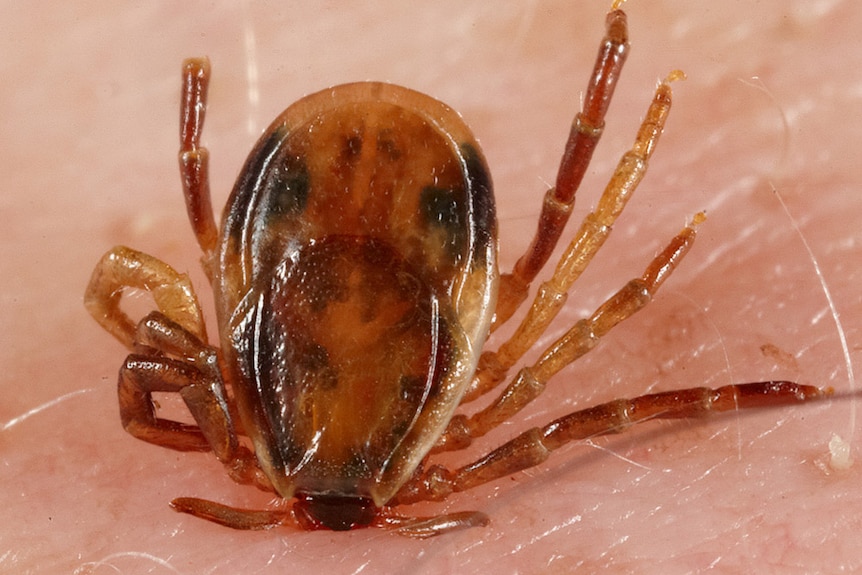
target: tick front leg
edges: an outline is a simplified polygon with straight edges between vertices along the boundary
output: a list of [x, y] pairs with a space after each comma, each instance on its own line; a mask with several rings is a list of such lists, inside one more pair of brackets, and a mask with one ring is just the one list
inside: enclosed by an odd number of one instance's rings
[[573, 413], [558, 419], [543, 427], [530, 429], [475, 462], [454, 471], [434, 465], [403, 487], [396, 496], [397, 504], [406, 504], [427, 500], [442, 500], [451, 493], [463, 491], [539, 464], [546, 460], [551, 452], [572, 441], [621, 432], [633, 425], [655, 419], [704, 418], [714, 413], [741, 409], [779, 406], [811, 401], [831, 395], [833, 391], [784, 381], [764, 382], [730, 385], [713, 389], [703, 387], [645, 395], [631, 399], [620, 399]]
[[199, 144], [205, 116], [207, 95], [210, 75], [210, 66], [207, 58], [197, 58], [184, 61], [180, 118], [180, 144], [179, 161], [181, 177], [188, 215], [194, 232], [204, 255], [205, 268], [212, 281], [211, 262], [215, 252], [218, 234], [211, 201], [208, 166], [209, 162], [208, 150]]

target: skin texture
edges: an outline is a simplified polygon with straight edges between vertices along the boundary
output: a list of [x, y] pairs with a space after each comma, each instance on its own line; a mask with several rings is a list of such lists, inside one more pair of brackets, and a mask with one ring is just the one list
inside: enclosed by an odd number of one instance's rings
[[[4, 308], [0, 416], [4, 518], [0, 531], [0, 571], [23, 573], [278, 573], [308, 569], [327, 573], [562, 572], [738, 572], [744, 568], [785, 573], [855, 571], [862, 565], [859, 463], [842, 472], [828, 466], [828, 441], [838, 433], [858, 459], [857, 399], [846, 398], [800, 407], [730, 415], [704, 422], [656, 423], [627, 434], [562, 449], [544, 465], [435, 505], [418, 506], [409, 513], [479, 509], [491, 516], [491, 525], [421, 542], [373, 530], [348, 533], [236, 532], [170, 511], [166, 503], [175, 496], [201, 496], [249, 508], [267, 506], [269, 496], [231, 483], [214, 459], [204, 454], [181, 454], [143, 444], [124, 433], [118, 419], [114, 378], [125, 352], [86, 315], [80, 300], [94, 263], [111, 246], [120, 242], [154, 255], [191, 274], [208, 314], [212, 303], [183, 207], [176, 164], [180, 61], [187, 56], [209, 54], [214, 66], [205, 143], [211, 150], [214, 203], [220, 211], [238, 169], [260, 131], [291, 101], [327, 85], [366, 79], [393, 81], [436, 96], [461, 112], [482, 143], [496, 182], [503, 268], [509, 267], [527, 244], [603, 30], [603, 3], [558, 1], [495, 7], [485, 3], [439, 2], [417, 10], [383, 2], [353, 14], [334, 4], [295, 7], [170, 4], [130, 8], [104, 2], [71, 7], [0, 7], [5, 74], [0, 99], [4, 112], [0, 246], [4, 268], [0, 291]], [[698, 210], [708, 210], [697, 244], [653, 305], [615, 330], [595, 352], [560, 374], [538, 402], [469, 451], [474, 457], [517, 432], [586, 405], [655, 390], [780, 378], [853, 391], [847, 368], [862, 359], [862, 281], [857, 111], [860, 13], [850, 1], [700, 3], [641, 0], [627, 4], [633, 49], [609, 114], [608, 128], [579, 195], [573, 220], [586, 213], [633, 134], [657, 80], [675, 67], [685, 69], [690, 80], [675, 84], [676, 103], [650, 172], [599, 258], [573, 291], [557, 333], [642, 269], [655, 252]], [[823, 288], [827, 287], [844, 332], [837, 327]], [[147, 298], [132, 298], [131, 307], [147, 310]]]

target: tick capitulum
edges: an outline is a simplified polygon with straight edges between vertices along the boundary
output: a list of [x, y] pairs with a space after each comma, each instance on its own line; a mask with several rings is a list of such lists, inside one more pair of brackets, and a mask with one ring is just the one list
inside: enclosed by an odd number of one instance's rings
[[[284, 111], [262, 135], [243, 168], [217, 227], [209, 195], [208, 152], [200, 143], [210, 73], [207, 59], [187, 60], [183, 66], [180, 171], [188, 212], [215, 296], [220, 346], [209, 344], [201, 310], [188, 277], [155, 258], [126, 247], [115, 247], [97, 264], [84, 300], [92, 316], [131, 351], [120, 371], [118, 388], [122, 423], [132, 436], [180, 451], [212, 451], [234, 479], [280, 495], [288, 505], [269, 511], [242, 510], [196, 498], [175, 499], [173, 508], [235, 528], [258, 529], [280, 525], [341, 530], [373, 525], [413, 536], [427, 536], [488, 522], [481, 512], [463, 512], [430, 517], [406, 517], [393, 511], [397, 505], [436, 500], [541, 463], [556, 449], [572, 441], [620, 431], [635, 423], [658, 418], [702, 417], [715, 412], [812, 400], [828, 393], [814, 387], [778, 381], [681, 390], [619, 400], [566, 415], [542, 427], [529, 429], [481, 458], [455, 470], [432, 464], [433, 453], [462, 449], [529, 405], [558, 371], [592, 349], [609, 330], [647, 304], [693, 244], [700, 213], [635, 278], [510, 378], [510, 373], [564, 305], [567, 292], [597, 252], [644, 174], [671, 107], [671, 82], [683, 75], [674, 71], [659, 84], [632, 146], [622, 157], [594, 211], [584, 219], [550, 278], [542, 283], [514, 333], [497, 351], [480, 353], [489, 333], [518, 311], [561, 236], [604, 123], [604, 118], [628, 49], [626, 15], [616, 7], [607, 15], [607, 28], [580, 112], [574, 119], [554, 187], [546, 193], [534, 240], [509, 275], [497, 271], [497, 226], [489, 168], [473, 135], [455, 111], [431, 97], [395, 85], [367, 82], [342, 85], [307, 96]], [[158, 417], [153, 392], [179, 393], [196, 423], [184, 424]], [[130, 287], [150, 291], [158, 309], [137, 322], [120, 309], [122, 293]], [[489, 393], [498, 398], [468, 416], [458, 407]]]

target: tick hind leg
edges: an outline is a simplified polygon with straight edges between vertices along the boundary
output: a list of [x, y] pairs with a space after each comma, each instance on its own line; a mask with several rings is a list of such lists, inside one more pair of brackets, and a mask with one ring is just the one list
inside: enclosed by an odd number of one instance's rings
[[407, 504], [427, 500], [441, 500], [454, 492], [460, 492], [539, 464], [546, 460], [551, 452], [572, 441], [621, 432], [632, 425], [655, 419], [703, 418], [718, 412], [801, 403], [831, 395], [832, 391], [785, 381], [764, 382], [724, 386], [714, 389], [703, 387], [646, 395], [630, 399], [621, 399], [572, 413], [541, 427], [532, 428], [474, 462], [453, 471], [439, 465], [431, 466], [404, 486], [394, 499], [397, 504]]

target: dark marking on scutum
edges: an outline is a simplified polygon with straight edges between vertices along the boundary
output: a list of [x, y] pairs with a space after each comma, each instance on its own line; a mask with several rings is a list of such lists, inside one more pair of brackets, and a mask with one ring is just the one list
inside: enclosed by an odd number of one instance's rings
[[311, 343], [306, 346], [301, 353], [297, 355], [298, 364], [304, 369], [311, 371], [318, 371], [327, 367], [330, 363], [329, 354], [325, 347], [315, 343]]
[[236, 183], [226, 209], [227, 219], [225, 227], [227, 233], [233, 241], [242, 242], [241, 237], [250, 230], [246, 219], [247, 207], [261, 191], [259, 187], [259, 179], [262, 173], [273, 160], [283, 142], [284, 135], [282, 130], [273, 130], [262, 137], [249, 155]]
[[345, 139], [342, 149], [342, 153], [345, 159], [349, 162], [351, 162], [361, 154], [363, 143], [363, 136], [358, 133], [354, 133]]
[[372, 237], [364, 238], [362, 243], [358, 245], [363, 260], [372, 266], [382, 267], [385, 266], [387, 267], [392, 265], [394, 259], [394, 255], [390, 247], [386, 243]]
[[486, 163], [480, 151], [470, 144], [462, 144], [461, 149], [462, 157], [464, 158], [469, 189], [469, 195], [473, 216], [475, 232], [474, 255], [484, 261], [484, 257], [493, 246], [496, 235], [497, 226], [495, 202], [491, 177]]
[[439, 227], [452, 228], [457, 228], [460, 220], [457, 201], [451, 190], [432, 186], [427, 186], [422, 189], [420, 199], [420, 204], [423, 218], [428, 225]]
[[386, 157], [389, 161], [394, 162], [399, 160], [402, 156], [402, 152], [392, 135], [392, 130], [386, 129], [380, 132], [377, 139], [377, 144], [376, 148], [379, 153]]
[[459, 259], [465, 246], [464, 242], [467, 237], [464, 233], [462, 211], [464, 207], [459, 205], [457, 197], [452, 190], [431, 186], [427, 186], [422, 189], [420, 196], [420, 209], [423, 220], [429, 228], [442, 230], [446, 236], [442, 247], [446, 250], [447, 257], [453, 261]]
[[410, 402], [416, 402], [416, 398], [424, 395], [426, 382], [425, 377], [420, 377], [413, 375], [403, 374], [399, 380], [399, 395], [402, 400]]
[[294, 216], [303, 212], [307, 204], [310, 187], [310, 176], [306, 163], [299, 157], [292, 155], [287, 155], [277, 164], [272, 166], [263, 183], [267, 205], [267, 212], [270, 217]]
[[313, 381], [324, 391], [333, 390], [338, 386], [338, 375], [337, 370], [330, 365], [330, 359], [329, 354], [326, 348], [316, 343], [309, 343], [298, 353], [293, 357], [297, 362], [298, 369], [305, 374], [308, 374]]

